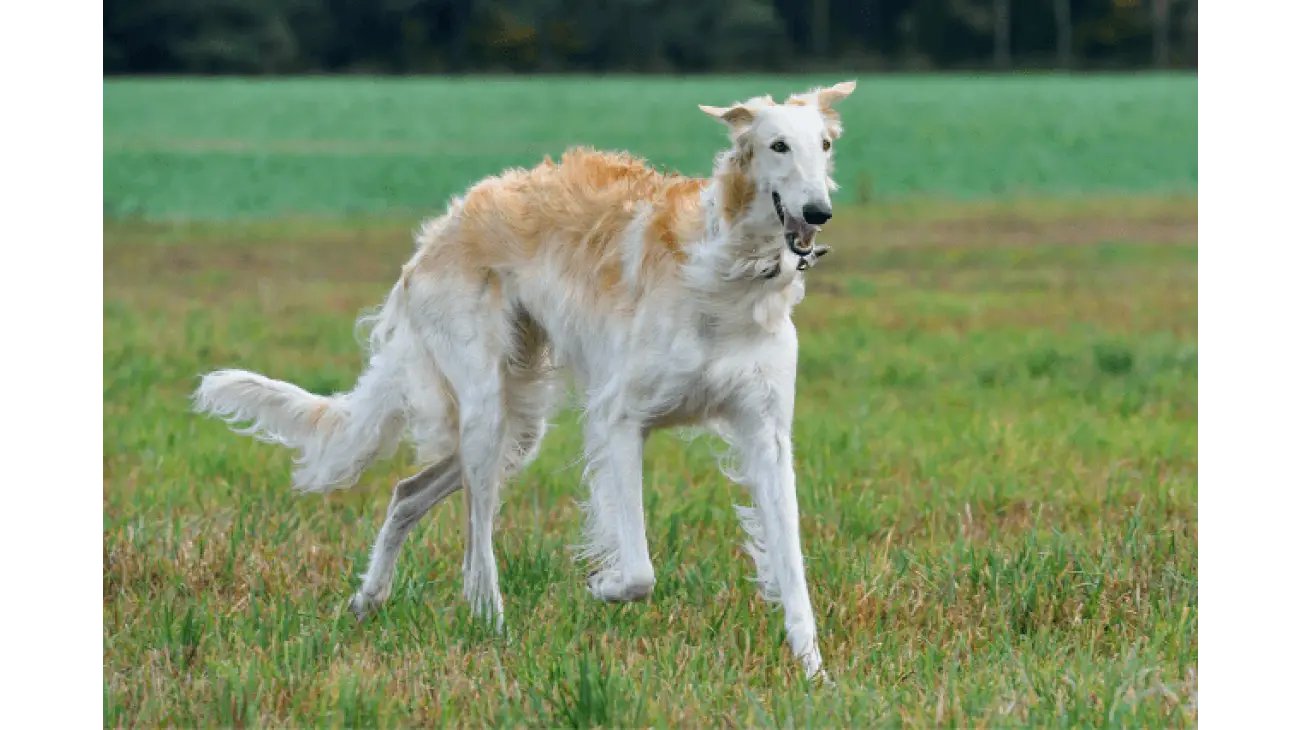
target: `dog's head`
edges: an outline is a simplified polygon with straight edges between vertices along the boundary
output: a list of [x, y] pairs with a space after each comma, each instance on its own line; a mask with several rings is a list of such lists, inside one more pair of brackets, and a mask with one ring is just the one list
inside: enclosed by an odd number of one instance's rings
[[852, 93], [856, 85], [852, 80], [790, 96], [783, 104], [776, 104], [768, 95], [723, 108], [700, 105], [703, 111], [727, 124], [756, 194], [755, 205], [771, 204], [773, 216], [783, 225], [788, 246], [798, 255], [805, 256], [813, 251], [813, 238], [819, 226], [831, 218], [830, 192], [836, 187], [830, 175], [834, 141], [842, 133], [842, 126], [834, 105]]

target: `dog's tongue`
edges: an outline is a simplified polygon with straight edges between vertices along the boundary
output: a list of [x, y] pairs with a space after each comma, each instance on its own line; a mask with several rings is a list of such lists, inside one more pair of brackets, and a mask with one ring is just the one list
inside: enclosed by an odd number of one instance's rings
[[821, 229], [817, 226], [812, 225], [792, 215], [786, 215], [784, 231], [787, 242], [791, 249], [798, 255], [806, 255], [812, 251], [814, 235]]

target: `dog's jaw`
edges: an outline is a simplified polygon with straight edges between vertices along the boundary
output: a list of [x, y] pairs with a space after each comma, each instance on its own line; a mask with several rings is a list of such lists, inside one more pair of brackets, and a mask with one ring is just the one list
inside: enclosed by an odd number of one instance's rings
[[820, 227], [808, 223], [798, 216], [787, 213], [779, 193], [772, 191], [772, 197], [773, 205], [779, 222], [782, 224], [785, 241], [790, 251], [800, 258], [806, 258], [814, 253], [814, 237], [820, 231]]

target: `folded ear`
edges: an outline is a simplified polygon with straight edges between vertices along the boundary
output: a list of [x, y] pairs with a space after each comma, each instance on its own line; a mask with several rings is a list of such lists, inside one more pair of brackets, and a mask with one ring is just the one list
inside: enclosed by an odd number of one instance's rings
[[816, 94], [819, 106], [826, 110], [849, 96], [856, 89], [856, 81], [845, 81], [835, 84], [833, 87], [817, 89]]
[[826, 121], [829, 134], [833, 138], [838, 138], [842, 132], [842, 126], [839, 115], [833, 106], [851, 94], [856, 87], [856, 81], [844, 81], [829, 87], [819, 87], [804, 93], [791, 95], [785, 103], [797, 106], [816, 106]]
[[699, 108], [707, 114], [727, 124], [734, 129], [745, 126], [753, 122], [754, 118], [754, 111], [745, 105], [738, 104], [727, 108], [699, 105]]
[[824, 87], [819, 87], [803, 93], [791, 95], [787, 100], [786, 104], [803, 105], [809, 105], [814, 104], [824, 111], [830, 110], [833, 106], [850, 95], [856, 87], [856, 81], [845, 81], [828, 88]]

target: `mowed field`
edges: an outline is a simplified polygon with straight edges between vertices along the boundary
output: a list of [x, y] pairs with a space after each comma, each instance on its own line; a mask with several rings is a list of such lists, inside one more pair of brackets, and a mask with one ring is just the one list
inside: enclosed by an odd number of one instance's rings
[[430, 724], [536, 726], [1185, 726], [1197, 723], [1197, 138], [1195, 77], [865, 78], [844, 109], [836, 216], [821, 235], [836, 251], [809, 275], [809, 295], [795, 312], [801, 343], [795, 449], [808, 577], [832, 686], [808, 686], [783, 642], [781, 613], [757, 598], [732, 505], [745, 497], [717, 471], [715, 441], [656, 434], [646, 448], [646, 516], [658, 583], [650, 603], [611, 607], [591, 599], [567, 547], [579, 541], [580, 427], [572, 412], [559, 417], [537, 462], [507, 488], [496, 539], [509, 634], [498, 637], [470, 617], [459, 591], [464, 509], [458, 497], [439, 507], [411, 533], [388, 604], [364, 624], [346, 611], [395, 482], [417, 468], [405, 452], [371, 470], [354, 490], [319, 498], [289, 492], [290, 454], [188, 414], [188, 395], [206, 369], [251, 368], [322, 393], [350, 388], [363, 363], [352, 320], [379, 302], [411, 251], [411, 228], [480, 176], [580, 143], [633, 150], [666, 167], [703, 174], [725, 135], [695, 108], [768, 92], [777, 96], [837, 79], [105, 81], [104, 414], [104, 722], [106, 726], [382, 726]]

